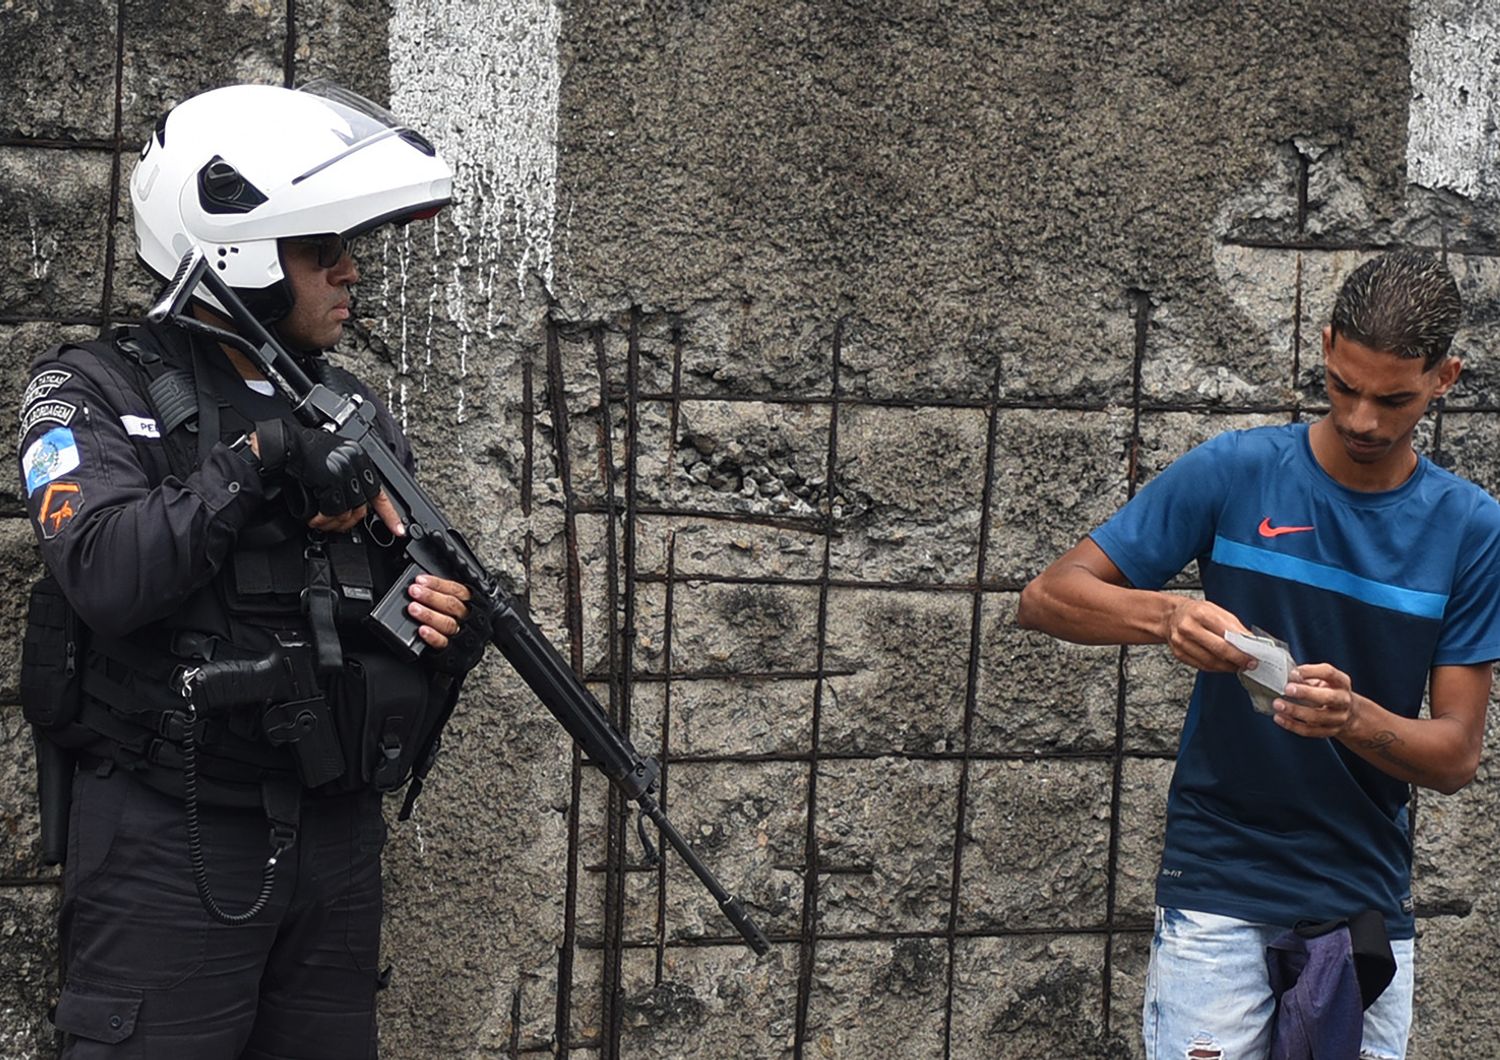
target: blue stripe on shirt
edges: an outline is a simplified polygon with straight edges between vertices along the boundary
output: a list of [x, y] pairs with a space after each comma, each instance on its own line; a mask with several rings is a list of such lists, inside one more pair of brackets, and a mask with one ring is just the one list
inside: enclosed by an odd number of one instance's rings
[[1262, 573], [1314, 587], [1336, 592], [1368, 604], [1405, 614], [1437, 620], [1443, 617], [1448, 601], [1448, 595], [1402, 588], [1367, 579], [1344, 570], [1297, 557], [1267, 550], [1216, 536], [1212, 556], [1213, 561], [1224, 565]]

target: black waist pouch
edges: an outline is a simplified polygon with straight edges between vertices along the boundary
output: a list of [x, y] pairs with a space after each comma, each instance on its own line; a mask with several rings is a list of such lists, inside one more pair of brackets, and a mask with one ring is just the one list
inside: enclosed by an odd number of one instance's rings
[[28, 606], [27, 627], [23, 638], [20, 683], [20, 697], [25, 719], [40, 730], [60, 729], [75, 720], [80, 708], [82, 695], [83, 627], [55, 580], [48, 574], [32, 587]]
[[429, 679], [423, 668], [379, 653], [346, 653], [343, 668], [336, 680], [337, 725], [347, 760], [346, 780], [352, 785], [362, 784], [383, 792], [398, 788], [410, 774], [427, 727], [426, 718], [429, 708]]

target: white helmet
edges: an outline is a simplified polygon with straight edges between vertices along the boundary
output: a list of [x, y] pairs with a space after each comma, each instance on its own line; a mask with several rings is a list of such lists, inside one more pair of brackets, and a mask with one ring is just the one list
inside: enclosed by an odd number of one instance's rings
[[[351, 238], [383, 224], [429, 217], [451, 201], [452, 171], [426, 139], [374, 103], [323, 80], [296, 89], [246, 84], [211, 90], [184, 101], [161, 118], [142, 151], [130, 182], [138, 255], [145, 266], [162, 281], [173, 275], [181, 258], [196, 244], [263, 323], [278, 321], [291, 309], [292, 298], [276, 243], [280, 238], [335, 235]], [[206, 293], [198, 297], [223, 311]]]

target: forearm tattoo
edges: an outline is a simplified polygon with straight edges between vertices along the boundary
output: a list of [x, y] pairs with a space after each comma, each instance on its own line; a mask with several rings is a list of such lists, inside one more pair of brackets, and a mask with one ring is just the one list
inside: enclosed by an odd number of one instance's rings
[[1366, 750], [1372, 751], [1389, 762], [1406, 769], [1413, 769], [1412, 765], [1392, 749], [1403, 741], [1391, 730], [1383, 730], [1376, 733], [1369, 739], [1361, 742], [1360, 746]]

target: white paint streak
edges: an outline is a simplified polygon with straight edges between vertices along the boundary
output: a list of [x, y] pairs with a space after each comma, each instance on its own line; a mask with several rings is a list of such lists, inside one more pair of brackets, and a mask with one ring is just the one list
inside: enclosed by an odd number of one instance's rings
[[50, 270], [51, 253], [56, 251], [56, 239], [43, 234], [34, 214], [28, 214], [30, 233], [31, 261], [31, 273], [33, 279], [46, 279]]
[[1487, 0], [1411, 0], [1410, 64], [1412, 96], [1409, 115], [1407, 157], [1408, 181], [1425, 187], [1450, 190], [1472, 199], [1500, 199], [1500, 85], [1500, 5]]
[[561, 18], [553, 0], [395, 0], [390, 27], [392, 110], [428, 133], [455, 170], [455, 205], [441, 216], [457, 237], [457, 261], [473, 286], [467, 299], [451, 285], [444, 291], [450, 316], [465, 331], [479, 322], [469, 321], [465, 309], [483, 307], [483, 329], [490, 335], [500, 310], [493, 299], [494, 281], [502, 268], [514, 276], [518, 297], [525, 299], [525, 277], [534, 272], [548, 288], [552, 280], [556, 193], [556, 143], [560, 79], [558, 40]]
[[404, 376], [409, 374], [407, 293], [409, 269], [410, 226], [401, 227], [397, 248], [398, 270], [398, 310], [400, 329], [399, 352], [399, 372]]
[[[439, 285], [434, 274], [434, 279], [429, 288], [427, 304], [427, 322], [424, 340], [424, 366], [432, 367], [432, 350], [439, 292]], [[433, 261], [441, 261], [442, 251], [440, 235], [442, 226], [435, 224], [431, 226], [433, 236]], [[426, 377], [424, 373], [423, 380], [423, 389], [426, 390]]]

